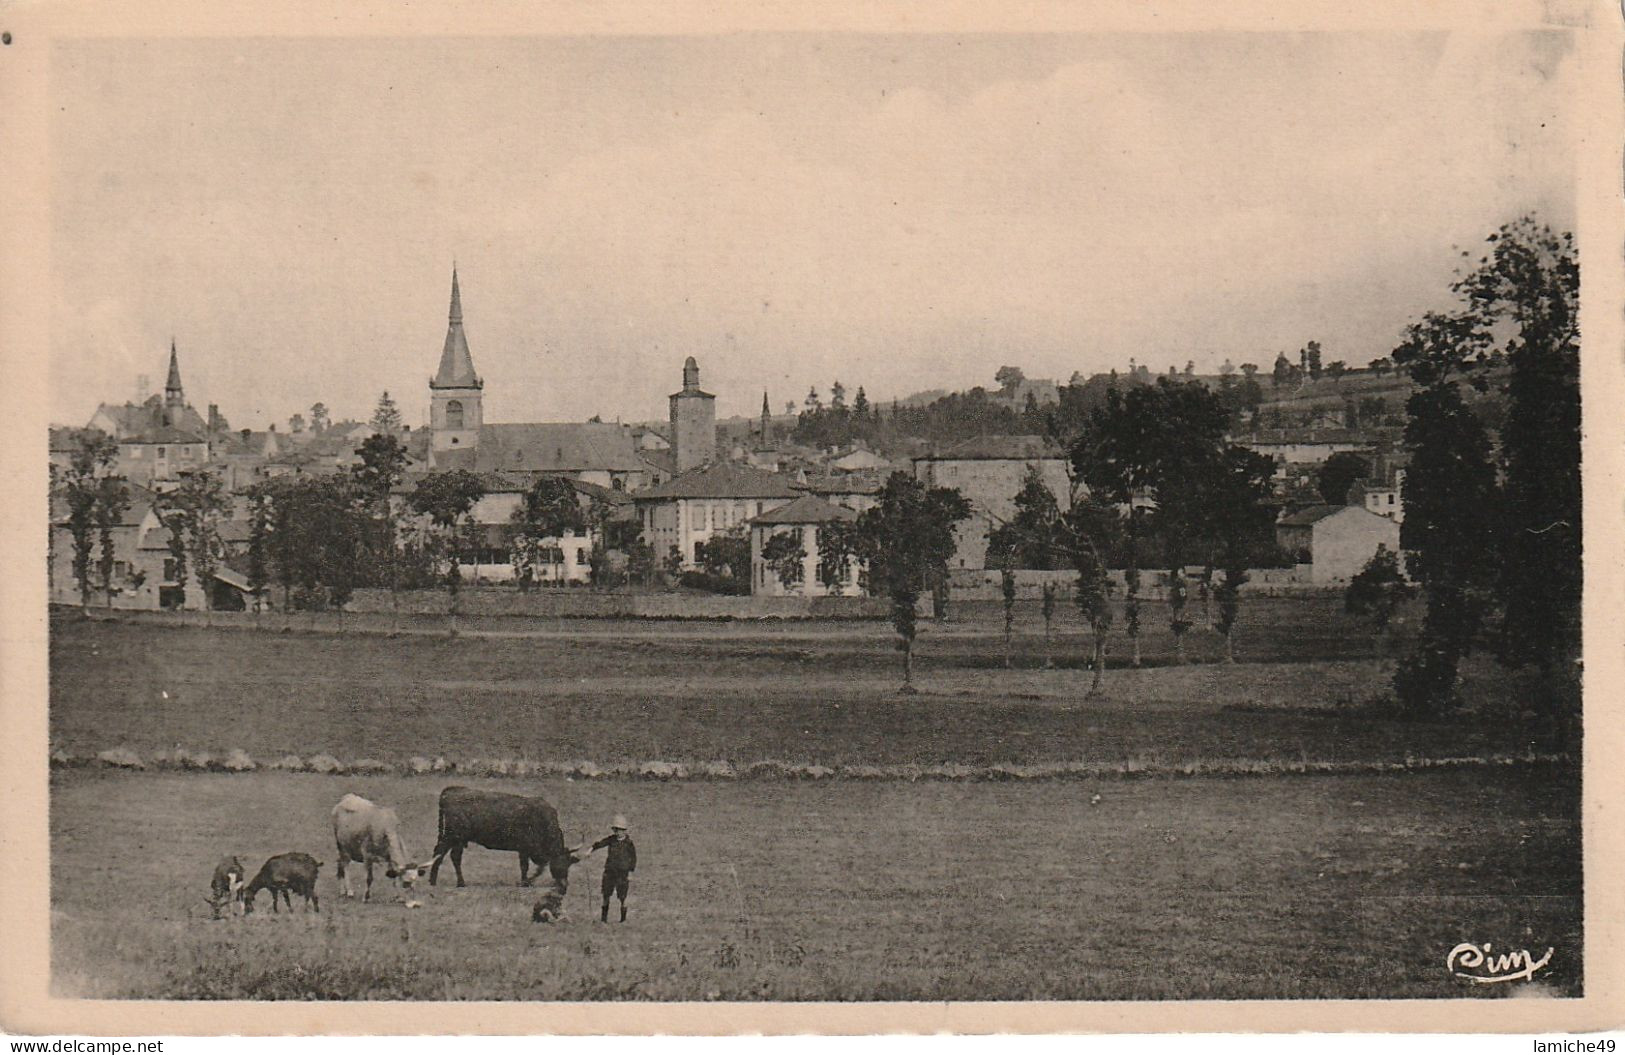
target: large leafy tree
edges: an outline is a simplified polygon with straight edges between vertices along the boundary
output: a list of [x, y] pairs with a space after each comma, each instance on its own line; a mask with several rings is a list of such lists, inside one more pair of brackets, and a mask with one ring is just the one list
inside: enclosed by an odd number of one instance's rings
[[1084, 620], [1090, 627], [1093, 643], [1091, 665], [1093, 673], [1087, 696], [1094, 697], [1102, 692], [1106, 657], [1106, 645], [1114, 618], [1111, 600], [1112, 585], [1109, 577], [1103, 541], [1116, 529], [1117, 511], [1097, 498], [1091, 497], [1074, 503], [1066, 518], [1069, 534], [1068, 554], [1078, 576], [1074, 599]]
[[95, 515], [98, 543], [97, 571], [104, 602], [109, 608], [112, 604], [112, 578], [116, 560], [116, 545], [115, 532], [123, 516], [130, 508], [130, 492], [125, 480], [120, 476], [106, 475], [96, 481], [96, 500]]
[[930, 488], [901, 472], [890, 475], [875, 507], [863, 512], [858, 519], [858, 554], [865, 562], [870, 593], [887, 596], [891, 602], [891, 617], [903, 657], [904, 691], [912, 692], [912, 647], [917, 633], [916, 608], [923, 590], [932, 582], [945, 578], [947, 565], [955, 549], [954, 525], [970, 515], [970, 504], [956, 489]]
[[[260, 582], [274, 579], [282, 589], [285, 617], [297, 608], [313, 611], [332, 609], [342, 612], [358, 583], [368, 542], [370, 522], [367, 496], [349, 475], [337, 474], [308, 477], [293, 477], [271, 480], [255, 489], [250, 498], [250, 583], [261, 590]], [[262, 560], [267, 567], [261, 572], [254, 567]], [[263, 550], [263, 557], [256, 561], [254, 550]]]
[[80, 591], [81, 606], [88, 612], [92, 587], [92, 563], [99, 524], [106, 520], [103, 503], [109, 495], [101, 481], [110, 477], [118, 455], [117, 443], [112, 437], [98, 430], [84, 430], [79, 436], [68, 465], [62, 475], [61, 490], [67, 509], [67, 525], [72, 543], [72, 572]]
[[741, 588], [749, 584], [751, 572], [751, 546], [748, 529], [743, 524], [714, 534], [710, 538], [696, 545], [696, 554], [698, 562], [706, 573], [717, 579], [727, 579]]
[[538, 477], [511, 516], [513, 531], [511, 547], [515, 563], [518, 567], [520, 588], [527, 591], [536, 578], [536, 571], [543, 564], [546, 551], [567, 533], [585, 534], [588, 527], [588, 517], [576, 489], [569, 479], [554, 474]]
[[1384, 641], [1393, 618], [1408, 600], [1415, 595], [1416, 589], [1402, 574], [1397, 554], [1380, 545], [1376, 552], [1359, 573], [1354, 576], [1345, 592], [1345, 611], [1366, 620], [1372, 627], [1375, 653], [1380, 657], [1385, 653]]
[[256, 615], [263, 609], [266, 589], [270, 581], [271, 557], [270, 548], [273, 490], [261, 483], [249, 488], [246, 493], [249, 515], [249, 539], [247, 559], [247, 577]]
[[767, 568], [773, 572], [785, 589], [790, 590], [801, 584], [804, 577], [805, 547], [800, 529], [772, 533], [764, 540], [762, 548], [762, 559]]
[[993, 566], [1026, 569], [1048, 570], [1066, 566], [1064, 529], [1058, 499], [1046, 483], [1038, 466], [1028, 466], [1021, 487], [1014, 499], [1014, 513], [1009, 521], [998, 526], [990, 533], [987, 560]]
[[1274, 465], [1270, 457], [1233, 445], [1224, 451], [1217, 471], [1207, 487], [1206, 504], [1208, 510], [1207, 533], [1212, 546], [1211, 559], [1223, 575], [1214, 591], [1219, 610], [1217, 628], [1223, 636], [1226, 662], [1234, 663], [1234, 632], [1239, 620], [1241, 588], [1248, 579], [1247, 570], [1259, 538], [1270, 533], [1274, 521], [1269, 502]]
[[1371, 470], [1369, 461], [1355, 452], [1340, 451], [1331, 455], [1322, 465], [1315, 475], [1316, 487], [1323, 501], [1328, 504], [1339, 505], [1345, 504], [1348, 493], [1355, 482], [1368, 476]]
[[1496, 589], [1504, 614], [1497, 645], [1501, 657], [1509, 664], [1538, 666], [1545, 709], [1578, 703], [1573, 676], [1580, 647], [1581, 563], [1581, 462], [1578, 305], [1579, 271], [1571, 233], [1557, 234], [1527, 216], [1490, 236], [1491, 249], [1456, 289], [1474, 326], [1472, 345], [1482, 360], [1504, 353], [1509, 369], [1506, 385], [1507, 411], [1501, 434], [1504, 508], [1502, 550]]
[[449, 634], [456, 636], [461, 580], [461, 552], [467, 543], [474, 506], [485, 493], [484, 485], [476, 474], [462, 469], [428, 474], [419, 481], [407, 499], [410, 507], [428, 518], [435, 532], [437, 546], [447, 559], [444, 582], [450, 598], [449, 617]]
[[[356, 452], [361, 461], [351, 469], [360, 500], [364, 503], [370, 523], [368, 546], [375, 567], [381, 565], [391, 596], [392, 619], [398, 629], [400, 563], [399, 534], [392, 494], [404, 476], [407, 454], [404, 446], [393, 430], [382, 430], [366, 438]], [[379, 413], [385, 409], [381, 399]], [[374, 427], [378, 427], [378, 419], [375, 414]]]
[[858, 538], [856, 521], [835, 520], [818, 526], [816, 536], [819, 556], [817, 570], [819, 582], [831, 593], [837, 595], [841, 594], [849, 578], [853, 562], [857, 556]]
[[229, 509], [228, 500], [219, 476], [207, 471], [187, 473], [178, 487], [162, 496], [160, 500], [161, 516], [170, 533], [172, 555], [176, 556], [181, 586], [184, 592], [185, 570], [189, 567], [195, 574], [203, 597], [205, 613], [211, 612], [214, 574], [223, 555], [219, 528]]
[[1458, 663], [1469, 653], [1489, 608], [1496, 571], [1494, 557], [1499, 507], [1495, 469], [1491, 461], [1489, 438], [1463, 395], [1463, 366], [1472, 349], [1476, 323], [1467, 315], [1430, 314], [1407, 330], [1406, 338], [1392, 354], [1395, 362], [1408, 370], [1417, 387], [1408, 400], [1404, 441], [1412, 456], [1404, 483], [1406, 515], [1401, 528], [1401, 545], [1411, 554], [1410, 571], [1421, 585], [1428, 606], [1416, 650], [1401, 663], [1395, 677], [1395, 690], [1403, 708], [1416, 715], [1435, 715], [1454, 708]]
[[1191, 557], [1211, 550], [1211, 484], [1222, 473], [1229, 416], [1220, 397], [1201, 383], [1162, 378], [1156, 384], [1111, 391], [1069, 451], [1075, 477], [1087, 486], [1092, 496], [1125, 512], [1129, 536], [1126, 543], [1129, 632], [1138, 656], [1140, 560], [1139, 540], [1140, 516], [1134, 513], [1135, 504], [1147, 498], [1153, 504], [1167, 569], [1170, 628], [1175, 634], [1176, 652], [1182, 656], [1183, 635], [1191, 625], [1185, 614], [1184, 566]]

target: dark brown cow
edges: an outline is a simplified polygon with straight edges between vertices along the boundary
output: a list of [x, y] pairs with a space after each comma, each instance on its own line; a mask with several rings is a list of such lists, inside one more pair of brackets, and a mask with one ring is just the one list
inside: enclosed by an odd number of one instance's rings
[[493, 850], [518, 852], [522, 886], [532, 885], [528, 865], [535, 863], [538, 874], [545, 863], [560, 891], [567, 887], [569, 867], [580, 859], [581, 847], [567, 848], [555, 809], [541, 798], [452, 786], [444, 789], [439, 800], [438, 836], [428, 880], [435, 886], [442, 859], [449, 852], [459, 887], [466, 885], [461, 870], [462, 853], [470, 841]]
[[278, 905], [279, 894], [292, 912], [290, 892], [301, 894], [305, 899], [307, 908], [319, 912], [319, 901], [316, 890], [318, 871], [323, 863], [304, 853], [295, 852], [277, 855], [270, 858], [243, 891], [245, 914], [252, 912], [257, 894], [261, 889], [269, 889], [272, 895], [273, 912], [280, 912]]

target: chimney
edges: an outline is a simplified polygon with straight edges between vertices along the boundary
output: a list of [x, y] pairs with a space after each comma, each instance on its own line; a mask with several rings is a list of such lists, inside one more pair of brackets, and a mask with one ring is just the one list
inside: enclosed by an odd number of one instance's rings
[[212, 403], [208, 405], [208, 432], [213, 433], [218, 432], [220, 428], [220, 417], [218, 405]]

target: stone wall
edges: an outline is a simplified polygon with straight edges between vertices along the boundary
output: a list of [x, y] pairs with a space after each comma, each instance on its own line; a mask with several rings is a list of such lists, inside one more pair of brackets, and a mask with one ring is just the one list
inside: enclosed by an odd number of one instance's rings
[[[459, 612], [469, 616], [523, 616], [553, 618], [646, 618], [655, 619], [882, 618], [888, 613], [885, 600], [861, 597], [811, 597], [728, 596], [673, 592], [659, 593], [603, 592], [581, 589], [548, 588], [522, 594], [515, 589], [465, 589], [460, 596]], [[438, 614], [448, 611], [449, 596], [443, 591], [401, 591], [400, 611], [414, 614]], [[357, 613], [390, 613], [392, 604], [388, 590], [358, 589], [347, 610]]]

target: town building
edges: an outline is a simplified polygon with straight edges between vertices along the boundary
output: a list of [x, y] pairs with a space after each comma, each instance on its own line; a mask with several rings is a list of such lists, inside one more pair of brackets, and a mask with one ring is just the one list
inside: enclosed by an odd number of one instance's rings
[[810, 473], [804, 471], [797, 474], [794, 486], [798, 489], [859, 513], [877, 506], [888, 473], [882, 470]]
[[[852, 525], [859, 515], [850, 509], [808, 493], [750, 520], [751, 538], [752, 595], [761, 596], [802, 596], [857, 595], [861, 593], [859, 561], [854, 557], [849, 560], [845, 574], [832, 582], [825, 582], [820, 574], [826, 531], [834, 524]], [[768, 563], [763, 550], [773, 537], [792, 537], [801, 544], [802, 559], [789, 570]]]
[[121, 405], [101, 403], [86, 427], [100, 430], [118, 439], [163, 428], [172, 428], [199, 435], [206, 435], [211, 425], [186, 401], [176, 347], [172, 339], [165, 389], [162, 395], [154, 395], [136, 403], [127, 402]]
[[1397, 522], [1356, 505], [1315, 505], [1283, 517], [1276, 524], [1276, 543], [1300, 564], [1310, 565], [1309, 578], [1314, 584], [1329, 585], [1349, 582], [1383, 545], [1393, 552], [1400, 553], [1400, 527]]
[[751, 520], [800, 496], [789, 480], [779, 475], [728, 462], [715, 462], [682, 473], [659, 485], [634, 493], [644, 539], [653, 549], [656, 561], [664, 561], [674, 548], [686, 567], [698, 564], [698, 545], [716, 535], [731, 531], [745, 532]]
[[[95, 606], [109, 606], [119, 608], [158, 608], [158, 576], [153, 565], [143, 557], [140, 546], [148, 531], [162, 526], [156, 510], [158, 495], [146, 487], [131, 484], [128, 489], [128, 503], [110, 532], [114, 556], [110, 581], [110, 596], [101, 592], [99, 575], [100, 547], [97, 530], [91, 531], [90, 603]], [[67, 502], [61, 495], [54, 495], [51, 504], [51, 522], [48, 546], [48, 588], [51, 602], [77, 605], [81, 600], [80, 585], [73, 572], [74, 548]]]
[[1071, 485], [1067, 459], [1052, 441], [1035, 435], [977, 437], [913, 458], [914, 477], [929, 487], [956, 488], [971, 505], [971, 515], [956, 527], [956, 551], [948, 567], [977, 570], [985, 568], [989, 534], [1015, 514], [1015, 499], [1031, 470], [1036, 469], [1045, 485], [1056, 497], [1058, 504], [1065, 509]]
[[1404, 516], [1403, 486], [1405, 475], [1405, 468], [1395, 468], [1385, 474], [1357, 482], [1350, 494], [1350, 504], [1359, 505], [1371, 512], [1402, 525]]
[[178, 485], [183, 474], [202, 468], [210, 462], [210, 444], [204, 436], [169, 426], [160, 425], [118, 439], [117, 473], [133, 483], [159, 490], [166, 490]]
[[1361, 429], [1339, 428], [1282, 428], [1278, 429], [1259, 429], [1233, 439], [1237, 445], [1270, 457], [1277, 463], [1279, 476], [1284, 474], [1288, 465], [1315, 465], [1325, 462], [1335, 453], [1346, 452], [1368, 454], [1394, 446], [1397, 440], [1396, 430], [1377, 428]]

